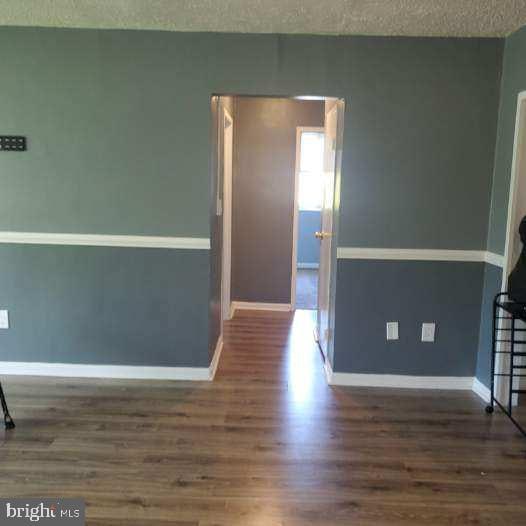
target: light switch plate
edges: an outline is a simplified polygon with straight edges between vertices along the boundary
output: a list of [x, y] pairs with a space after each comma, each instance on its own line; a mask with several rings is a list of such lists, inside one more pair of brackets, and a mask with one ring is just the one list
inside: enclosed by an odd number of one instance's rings
[[422, 342], [434, 342], [435, 340], [435, 323], [423, 323], [422, 326], [422, 336], [421, 338]]
[[9, 327], [9, 321], [8, 310], [0, 310], [0, 329], [8, 329]]
[[399, 340], [398, 322], [387, 322], [386, 326], [387, 334], [387, 340]]

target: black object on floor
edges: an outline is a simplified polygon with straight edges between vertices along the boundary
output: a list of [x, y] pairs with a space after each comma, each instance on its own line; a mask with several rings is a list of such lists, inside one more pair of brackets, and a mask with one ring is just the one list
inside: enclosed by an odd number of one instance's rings
[[9, 412], [7, 404], [1, 383], [0, 384], [0, 401], [4, 414], [4, 420], [5, 428], [7, 429], [11, 429], [15, 428], [15, 425], [13, 420]]

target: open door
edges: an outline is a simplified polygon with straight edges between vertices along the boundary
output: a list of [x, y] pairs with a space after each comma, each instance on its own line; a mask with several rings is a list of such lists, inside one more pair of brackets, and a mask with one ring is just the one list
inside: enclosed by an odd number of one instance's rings
[[222, 171], [222, 213], [223, 217], [222, 250], [221, 311], [222, 327], [224, 321], [231, 319], [231, 240], [232, 218], [232, 172], [233, 150], [233, 119], [223, 104], [220, 104], [222, 118], [220, 121], [222, 128], [222, 153], [221, 157], [223, 162]]
[[317, 339], [323, 354], [327, 359], [330, 337], [330, 311], [331, 289], [331, 268], [333, 253], [333, 218], [336, 172], [341, 161], [341, 154], [343, 131], [343, 121], [344, 101], [335, 99], [327, 99], [325, 103], [325, 141], [324, 164], [324, 197], [321, 218], [321, 230], [315, 234], [320, 242], [320, 255], [318, 287]]

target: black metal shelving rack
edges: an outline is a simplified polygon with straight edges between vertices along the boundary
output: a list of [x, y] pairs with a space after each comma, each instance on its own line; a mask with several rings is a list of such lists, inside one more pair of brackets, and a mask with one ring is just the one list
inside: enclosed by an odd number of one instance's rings
[[[517, 321], [526, 322], [526, 303], [519, 303], [510, 299], [507, 292], [503, 292], [496, 295], [493, 302], [493, 323], [491, 369], [491, 395], [490, 402], [485, 411], [492, 414], [496, 404], [510, 419], [522, 434], [526, 437], [526, 431], [513, 415], [513, 396], [520, 394], [526, 394], [526, 389], [520, 389], [520, 386], [516, 387], [515, 379], [526, 377], [526, 365], [516, 363], [516, 358], [526, 356], [526, 351], [516, 351], [516, 345], [526, 345], [526, 328], [517, 326]], [[495, 377], [508, 378], [508, 404], [503, 404], [495, 396]], [[496, 371], [497, 355], [509, 356], [509, 362], [507, 366], [507, 373], [502, 370]], [[509, 325], [505, 321], [509, 319]]]

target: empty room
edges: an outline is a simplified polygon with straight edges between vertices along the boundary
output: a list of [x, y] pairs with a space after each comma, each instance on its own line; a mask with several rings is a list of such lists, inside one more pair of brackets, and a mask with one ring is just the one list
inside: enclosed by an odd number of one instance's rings
[[62, 524], [100, 526], [369, 526], [522, 525], [526, 524], [526, 317], [526, 3], [518, 0], [397, 1], [233, 0], [226, 2], [171, 0], [0, 0], [0, 524]]

